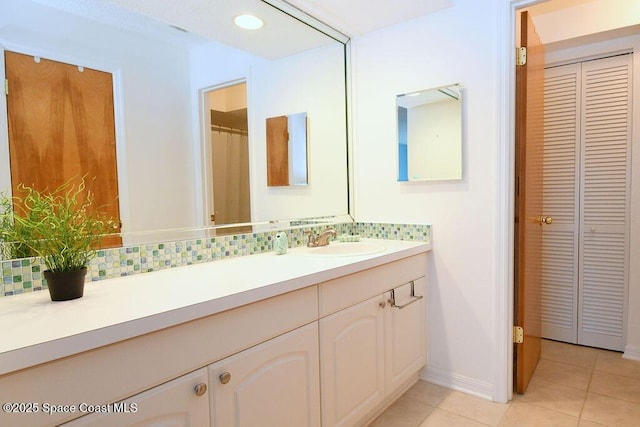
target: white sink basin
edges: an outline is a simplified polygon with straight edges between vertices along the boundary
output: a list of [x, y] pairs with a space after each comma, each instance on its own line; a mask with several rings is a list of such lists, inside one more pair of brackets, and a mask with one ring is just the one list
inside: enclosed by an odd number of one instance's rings
[[330, 245], [312, 248], [301, 248], [300, 253], [301, 255], [312, 256], [354, 256], [371, 254], [383, 251], [386, 248], [375, 244], [367, 242], [332, 242]]

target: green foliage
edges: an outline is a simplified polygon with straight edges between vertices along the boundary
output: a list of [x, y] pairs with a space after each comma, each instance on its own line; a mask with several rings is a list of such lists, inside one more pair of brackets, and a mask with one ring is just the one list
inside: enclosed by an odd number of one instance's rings
[[50, 193], [40, 192], [30, 187], [20, 184], [18, 190], [25, 196], [14, 196], [12, 199], [2, 194], [0, 202], [0, 240], [4, 241], [4, 250], [11, 255], [41, 256], [48, 269], [55, 272], [82, 269], [94, 255], [103, 235], [117, 231], [117, 222], [97, 209], [89, 209], [95, 200], [91, 191], [87, 189], [83, 178], [80, 184], [74, 185], [69, 181]]
[[0, 259], [6, 259], [25, 258], [33, 256], [33, 253], [29, 247], [22, 242], [32, 240], [30, 230], [22, 227], [14, 221], [12, 200], [4, 194], [0, 194]]

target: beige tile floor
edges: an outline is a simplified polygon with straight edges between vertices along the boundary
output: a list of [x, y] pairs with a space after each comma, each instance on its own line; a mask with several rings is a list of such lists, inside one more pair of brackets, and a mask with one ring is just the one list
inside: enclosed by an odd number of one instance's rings
[[627, 426], [640, 427], [640, 362], [622, 359], [620, 353], [556, 342], [543, 340], [541, 358], [525, 395], [514, 394], [513, 400], [507, 404], [496, 403], [426, 382], [420, 381], [374, 421], [369, 427], [490, 426], [520, 427], [533, 426], [575, 426], [580, 427], [605, 426], [620, 427]]

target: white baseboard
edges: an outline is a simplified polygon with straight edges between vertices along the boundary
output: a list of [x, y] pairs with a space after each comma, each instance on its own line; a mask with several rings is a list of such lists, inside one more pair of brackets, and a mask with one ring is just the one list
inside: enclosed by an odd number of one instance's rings
[[431, 367], [428, 366], [422, 373], [421, 378], [423, 380], [455, 390], [470, 394], [482, 398], [489, 400], [493, 400], [493, 388], [492, 384], [472, 378], [457, 374], [437, 368]]
[[622, 358], [627, 359], [640, 361], [640, 346], [636, 346], [626, 345], [624, 351]]

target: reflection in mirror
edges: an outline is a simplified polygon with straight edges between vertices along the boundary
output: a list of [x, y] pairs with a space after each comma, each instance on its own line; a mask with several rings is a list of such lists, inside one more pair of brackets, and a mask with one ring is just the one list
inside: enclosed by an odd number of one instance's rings
[[396, 100], [398, 135], [398, 181], [429, 181], [462, 179], [462, 90], [459, 84], [399, 95]]
[[305, 112], [283, 116], [273, 117], [266, 119], [267, 134], [266, 138], [267, 150], [267, 186], [276, 186], [307, 185], [307, 116]]
[[[301, 218], [336, 216], [348, 214], [346, 158], [345, 45], [348, 39], [324, 29], [331, 37], [308, 25], [290, 10], [284, 13], [271, 5], [285, 3], [279, 0], [218, 0], [193, 13], [175, 14], [175, 0], [131, 1], [111, 0], [0, 0], [0, 79], [5, 77], [3, 50], [27, 55], [33, 64], [45, 65], [45, 59], [71, 65], [81, 77], [93, 70], [110, 75], [113, 100], [112, 141], [117, 175], [113, 181], [122, 228], [123, 245], [167, 241], [211, 226], [232, 229], [223, 217], [210, 218], [215, 214], [210, 170], [206, 163], [213, 156], [202, 135], [211, 134], [211, 114], [202, 110], [202, 92], [232, 82], [245, 81], [247, 85], [247, 139], [249, 191], [233, 190], [234, 194], [249, 197], [249, 226], [262, 228], [271, 221], [280, 221], [281, 226]], [[308, 152], [314, 155], [307, 172], [313, 186], [297, 186], [286, 191], [267, 190], [266, 175], [265, 119], [284, 112], [305, 111], [314, 121]], [[0, 191], [12, 192], [6, 102], [4, 95], [0, 100]], [[266, 23], [259, 33], [249, 33], [233, 26], [232, 19], [242, 9], [260, 15]], [[66, 130], [81, 129], [80, 136], [91, 138], [96, 123], [85, 127], [67, 126]], [[82, 149], [73, 149], [80, 163], [87, 160]], [[71, 156], [53, 150], [58, 158]], [[64, 101], [70, 106], [74, 103], [68, 96]], [[97, 155], [98, 164], [106, 158], [102, 155]], [[244, 226], [246, 215], [237, 220]]]
[[[223, 225], [245, 223], [251, 223], [250, 197], [247, 104], [246, 82], [209, 90], [206, 97], [207, 105], [206, 109], [210, 111], [211, 117], [210, 149], [205, 151], [212, 154], [207, 158], [208, 175], [212, 181], [208, 187], [212, 190], [210, 212], [211, 225]], [[224, 234], [244, 232], [251, 231], [251, 226], [224, 228]]]

